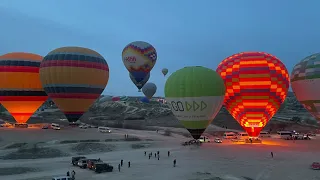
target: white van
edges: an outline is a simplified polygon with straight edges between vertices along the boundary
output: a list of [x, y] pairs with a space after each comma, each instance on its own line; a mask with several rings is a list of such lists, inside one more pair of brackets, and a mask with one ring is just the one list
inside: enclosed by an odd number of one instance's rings
[[58, 177], [53, 177], [52, 180], [71, 180], [73, 179], [69, 176], [56, 176]]
[[283, 139], [285, 139], [292, 136], [292, 132], [290, 131], [278, 131], [277, 133], [277, 137]]
[[199, 141], [203, 143], [210, 142], [211, 142], [210, 138], [206, 136], [200, 136]]
[[102, 133], [111, 133], [111, 129], [107, 127], [98, 127], [98, 131]]
[[259, 137], [271, 137], [270, 133], [265, 131], [261, 131]]
[[51, 127], [52, 129], [56, 130], [60, 130], [61, 128], [59, 124], [53, 123], [52, 122]]
[[241, 132], [237, 134], [237, 139], [248, 139], [249, 137], [248, 133], [244, 132]]
[[237, 138], [236, 134], [232, 132], [226, 132], [223, 134], [223, 138], [226, 139], [233, 139]]

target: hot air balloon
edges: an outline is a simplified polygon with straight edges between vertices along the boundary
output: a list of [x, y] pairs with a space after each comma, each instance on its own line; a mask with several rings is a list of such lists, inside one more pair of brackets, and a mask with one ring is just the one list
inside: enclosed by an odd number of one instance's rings
[[127, 101], [129, 99], [128, 96], [120, 96], [120, 100], [123, 101]]
[[201, 135], [212, 121], [219, 111], [222, 105], [224, 98], [225, 92], [225, 88], [224, 83], [219, 74], [212, 70], [204, 67], [198, 66], [192, 67], [186, 67], [179, 70], [170, 75], [166, 82], [165, 87], [165, 97], [167, 102], [173, 113], [176, 117], [192, 135], [194, 139], [199, 139]]
[[141, 88], [146, 84], [150, 77], [150, 73], [148, 73], [144, 79], [140, 82], [137, 82], [135, 78], [130, 74], [132, 73], [129, 73], [130, 78], [134, 84], [135, 84], [138, 89], [139, 92], [141, 92]]
[[141, 41], [136, 41], [129, 44], [123, 49], [122, 54], [122, 59], [125, 66], [129, 72], [134, 78], [136, 83], [141, 83], [145, 78], [150, 71], [151, 71], [155, 64], [157, 59], [157, 53], [154, 47], [148, 43]]
[[227, 58], [220, 63], [217, 69], [225, 83], [226, 89], [224, 104], [229, 113], [233, 116], [248, 134], [251, 137], [257, 137], [260, 132], [277, 111], [285, 99], [289, 88], [289, 76], [286, 67], [279, 59], [272, 55], [262, 52], [242, 52], [244, 53], [235, 54]]
[[150, 103], [150, 100], [146, 97], [144, 97], [140, 99], [141, 102], [146, 103]]
[[108, 101], [111, 101], [112, 100], [112, 96], [107, 96], [109, 95], [105, 96], [102, 96], [104, 97], [100, 98], [98, 102], [101, 103]]
[[151, 99], [154, 94], [156, 93], [157, 87], [154, 83], [150, 82], [150, 83], [145, 84], [142, 89], [143, 94], [148, 98]]
[[18, 123], [26, 123], [36, 110], [46, 101], [48, 97], [43, 88], [39, 79], [39, 70], [40, 64], [42, 60], [42, 56], [30, 53], [26, 53], [14, 52], [15, 53], [10, 53], [0, 56], [0, 102], [11, 114]]
[[320, 121], [320, 107], [319, 109], [320, 95], [319, 90], [320, 84], [319, 82], [320, 72], [318, 67], [320, 63], [320, 53], [319, 53], [308, 56], [302, 60], [302, 61], [295, 65], [293, 70], [291, 74], [291, 86], [294, 93], [298, 101], [319, 121]]
[[45, 90], [48, 95], [65, 115], [69, 122], [75, 122], [84, 114], [100, 95], [107, 85], [109, 77], [109, 68], [105, 59], [98, 53], [90, 49], [79, 47], [62, 47], [49, 52], [42, 62], [40, 68], [40, 79]]
[[114, 101], [120, 101], [120, 97], [118, 96], [114, 96], [113, 98], [112, 96], [112, 101], [116, 102]]
[[167, 68], [163, 68], [162, 71], [162, 72], [165, 77], [168, 72], [168, 69]]

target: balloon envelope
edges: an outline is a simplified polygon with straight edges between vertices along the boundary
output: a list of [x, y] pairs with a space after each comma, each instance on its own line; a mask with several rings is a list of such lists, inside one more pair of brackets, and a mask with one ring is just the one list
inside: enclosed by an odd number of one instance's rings
[[144, 103], [149, 103], [151, 101], [146, 97], [144, 97], [139, 100]]
[[156, 93], [157, 87], [154, 83], [150, 82], [151, 83], [147, 83], [143, 86], [142, 91], [145, 96], [150, 99], [151, 99], [154, 94]]
[[112, 97], [110, 96], [105, 96], [101, 98], [100, 98], [98, 102], [103, 103], [101, 102], [111, 101], [112, 99]]
[[320, 72], [318, 66], [319, 68], [320, 60], [320, 53], [318, 53], [307, 57], [302, 60], [302, 61], [295, 65], [293, 70], [291, 74], [291, 86], [294, 93], [297, 99], [318, 121], [320, 121], [320, 104], [319, 106], [320, 98], [319, 88], [320, 86]]
[[168, 72], [168, 69], [167, 68], [163, 68], [162, 71], [162, 72], [165, 77]]
[[120, 101], [120, 97], [118, 96], [114, 96], [116, 97], [112, 97], [112, 101]]
[[155, 64], [157, 59], [157, 53], [154, 47], [150, 44], [146, 42], [140, 41], [136, 41], [129, 44], [123, 49], [122, 54], [122, 59], [125, 66], [130, 73], [134, 78], [137, 83], [138, 83], [142, 82], [150, 71], [151, 71]]
[[39, 70], [40, 64], [42, 60], [42, 56], [34, 54], [28, 53], [23, 53], [17, 52], [15, 53], [10, 53], [0, 56], [0, 102], [11, 114], [18, 123], [26, 123], [36, 110], [46, 101], [48, 97], [42, 87], [39, 77]]
[[224, 80], [226, 89], [224, 104], [226, 108], [229, 112], [247, 132], [250, 137], [258, 137], [260, 132], [277, 111], [285, 99], [289, 88], [289, 76], [286, 68], [282, 62], [273, 55], [262, 52], [245, 52], [233, 55], [227, 58], [220, 63], [217, 69], [218, 72]]
[[132, 74], [130, 72], [129, 74], [130, 78], [133, 83], [135, 84], [139, 91], [145, 84], [146, 84], [150, 77], [150, 73], [148, 73], [144, 79], [142, 81], [138, 82], [136, 80]]
[[103, 57], [98, 53], [90, 49], [79, 47], [62, 47], [52, 51], [45, 56], [40, 68], [40, 78], [43, 86], [48, 95], [65, 115], [70, 123], [78, 120], [89, 108], [104, 90], [108, 82], [109, 76], [109, 68], [107, 63]]
[[194, 139], [199, 139], [201, 135], [212, 121], [219, 111], [222, 105], [224, 98], [225, 92], [225, 88], [224, 83], [219, 74], [212, 70], [207, 68], [198, 66], [192, 67], [186, 67], [179, 70], [171, 74], [166, 82], [165, 87], [165, 94], [166, 100], [173, 113], [176, 117], [192, 135]]

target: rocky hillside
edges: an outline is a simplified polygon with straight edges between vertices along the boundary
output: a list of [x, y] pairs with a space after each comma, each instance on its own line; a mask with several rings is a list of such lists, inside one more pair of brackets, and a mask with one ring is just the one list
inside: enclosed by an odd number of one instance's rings
[[[129, 97], [124, 101], [114, 102], [110, 100], [101, 100], [104, 99], [109, 99], [102, 96], [81, 119], [82, 121], [99, 125], [118, 126], [122, 127], [137, 126], [160, 126], [181, 127], [180, 123], [176, 119], [167, 105], [156, 101], [159, 98], [155, 98], [149, 103], [143, 103], [138, 101], [139, 97]], [[317, 125], [316, 120], [312, 117], [310, 115], [296, 99], [293, 93], [291, 91], [287, 97], [286, 101], [275, 116], [267, 126], [273, 126], [273, 124], [279, 124], [279, 122], [291, 122], [297, 124], [304, 124]], [[49, 101], [47, 101], [38, 113], [38, 117], [31, 118], [29, 122], [46, 122], [55, 120], [59, 118], [64, 119], [64, 115], [53, 105], [51, 106]], [[221, 127], [226, 127], [234, 129], [242, 129], [233, 118], [224, 107], [223, 107], [212, 123]]]

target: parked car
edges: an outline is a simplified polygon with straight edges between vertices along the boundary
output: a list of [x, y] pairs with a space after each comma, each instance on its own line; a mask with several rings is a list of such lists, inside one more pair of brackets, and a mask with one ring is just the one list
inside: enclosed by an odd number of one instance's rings
[[320, 170], [320, 163], [318, 162], [313, 162], [311, 166], [310, 167], [311, 169], [316, 170]]
[[210, 143], [211, 141], [209, 137], [205, 136], [200, 136], [199, 141], [202, 143]]
[[99, 159], [101, 158], [98, 159], [88, 159], [87, 164], [87, 168], [93, 170], [95, 163], [102, 163], [103, 161]]
[[94, 167], [94, 171], [97, 173], [106, 172], [112, 172], [113, 170], [113, 166], [110, 165], [106, 163], [95, 163]]
[[200, 145], [201, 143], [201, 141], [193, 139], [194, 140], [190, 140], [182, 143], [183, 146], [195, 144]]
[[79, 159], [77, 163], [77, 166], [81, 168], [86, 169], [87, 167], [87, 159]]
[[102, 133], [111, 133], [111, 129], [107, 127], [98, 127], [98, 131]]
[[56, 176], [51, 178], [53, 179], [51, 180], [71, 180], [73, 179], [69, 176]]
[[48, 129], [49, 127], [49, 125], [46, 125], [42, 126], [42, 129]]
[[83, 156], [75, 156], [77, 157], [72, 157], [71, 164], [74, 166], [76, 166], [79, 160], [81, 159], [85, 159], [87, 157]]
[[222, 140], [219, 138], [215, 138], [214, 141], [216, 143], [222, 143]]

